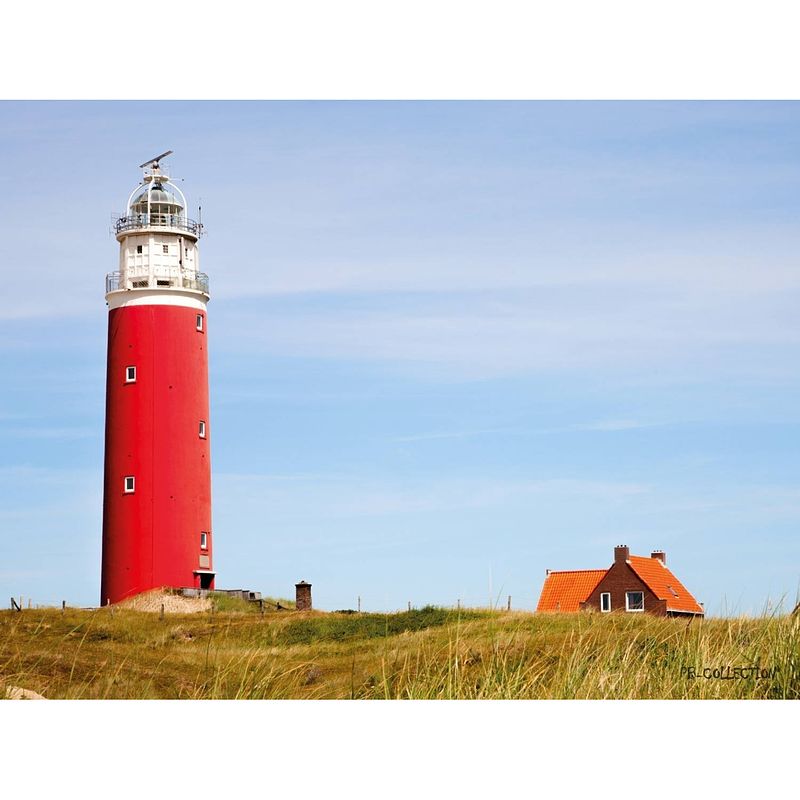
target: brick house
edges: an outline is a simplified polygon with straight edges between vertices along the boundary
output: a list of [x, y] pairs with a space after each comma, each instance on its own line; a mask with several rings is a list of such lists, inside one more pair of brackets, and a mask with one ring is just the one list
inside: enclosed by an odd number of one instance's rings
[[666, 554], [662, 551], [653, 551], [650, 557], [631, 556], [627, 546], [617, 546], [614, 551], [614, 563], [606, 570], [554, 571], [548, 570], [536, 611], [563, 612], [588, 611], [609, 612], [648, 613], [660, 616], [704, 616], [704, 609], [666, 566]]

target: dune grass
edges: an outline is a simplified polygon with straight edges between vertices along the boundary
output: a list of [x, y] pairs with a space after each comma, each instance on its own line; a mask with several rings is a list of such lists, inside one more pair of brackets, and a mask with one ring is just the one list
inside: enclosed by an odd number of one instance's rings
[[800, 694], [800, 618], [791, 616], [684, 621], [637, 615], [549, 615], [430, 607], [396, 614], [359, 614], [283, 611], [263, 614], [220, 610], [205, 614], [160, 616], [136, 611], [104, 608], [93, 611], [44, 609], [0, 612], [0, 684], [33, 690], [49, 698], [203, 698], [409, 698], [413, 699], [522, 698], [797, 698]]

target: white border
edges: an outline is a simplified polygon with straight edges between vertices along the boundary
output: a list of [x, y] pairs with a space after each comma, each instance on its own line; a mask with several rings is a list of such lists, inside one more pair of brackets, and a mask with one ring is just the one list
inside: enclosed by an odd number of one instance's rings
[[[351, 0], [253, 4], [237, 0], [198, 9], [182, 0], [167, 4], [144, 0], [135, 6], [84, 0], [78, 14], [74, 5], [44, 0], [35, 4], [10, 4], [4, 11], [4, 30], [9, 31], [0, 54], [1, 95], [14, 98], [137, 98], [141, 99], [204, 98], [521, 98], [789, 98], [798, 96], [798, 7], [787, 0], [763, 0], [758, 5], [740, 0], [674, 0], [664, 3], [635, 0], [566, 0], [562, 2], [407, 0], [401, 4]], [[131, 66], [138, 56], [119, 45], [129, 35], [147, 41], [147, 28], [154, 24], [163, 35], [178, 37], [181, 82], [147, 81]]]

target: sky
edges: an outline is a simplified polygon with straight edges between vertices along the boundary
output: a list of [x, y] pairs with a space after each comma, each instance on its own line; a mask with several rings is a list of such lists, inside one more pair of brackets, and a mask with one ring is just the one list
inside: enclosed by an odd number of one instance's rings
[[800, 409], [800, 318], [800, 104], [790, 102], [18, 102], [0, 102], [0, 220], [0, 387], [0, 598], [21, 595], [39, 604], [95, 605], [99, 602], [106, 330], [104, 275], [117, 268], [118, 246], [109, 229], [141, 175], [136, 165], [165, 149], [194, 216], [202, 204], [201, 269], [210, 276], [209, 340], [216, 585], [292, 597], [296, 581], [310, 581], [319, 608], [385, 610], [432, 604], [503, 605], [534, 609], [546, 569], [585, 569], [610, 566], [617, 543], [642, 556], [663, 548], [669, 566], [712, 615], [752, 613], [794, 605], [800, 585]]

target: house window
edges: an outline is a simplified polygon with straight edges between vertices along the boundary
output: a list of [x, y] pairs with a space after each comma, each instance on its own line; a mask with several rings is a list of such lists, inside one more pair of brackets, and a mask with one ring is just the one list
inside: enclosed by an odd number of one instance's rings
[[208, 532], [204, 531], [200, 533], [200, 546], [202, 550], [208, 550]]
[[168, 254], [169, 252], [169, 246], [165, 244], [163, 245], [162, 246], [162, 251], [164, 254]]
[[644, 612], [644, 596], [642, 591], [633, 591], [631, 592], [626, 592], [626, 611], [631, 612]]
[[607, 592], [600, 594], [600, 608], [601, 612], [610, 612], [611, 608], [611, 594]]
[[126, 366], [126, 372], [125, 383], [132, 383], [136, 382], [136, 366]]
[[135, 480], [134, 476], [126, 476], [124, 479], [124, 493], [134, 493], [135, 489]]
[[203, 314], [196, 314], [196, 329], [201, 332], [203, 331], [204, 323]]
[[143, 251], [143, 246], [138, 244], [136, 250], [137, 254], [141, 254]]
[[201, 420], [199, 422], [199, 437], [205, 439], [206, 437], [206, 425], [205, 421]]

